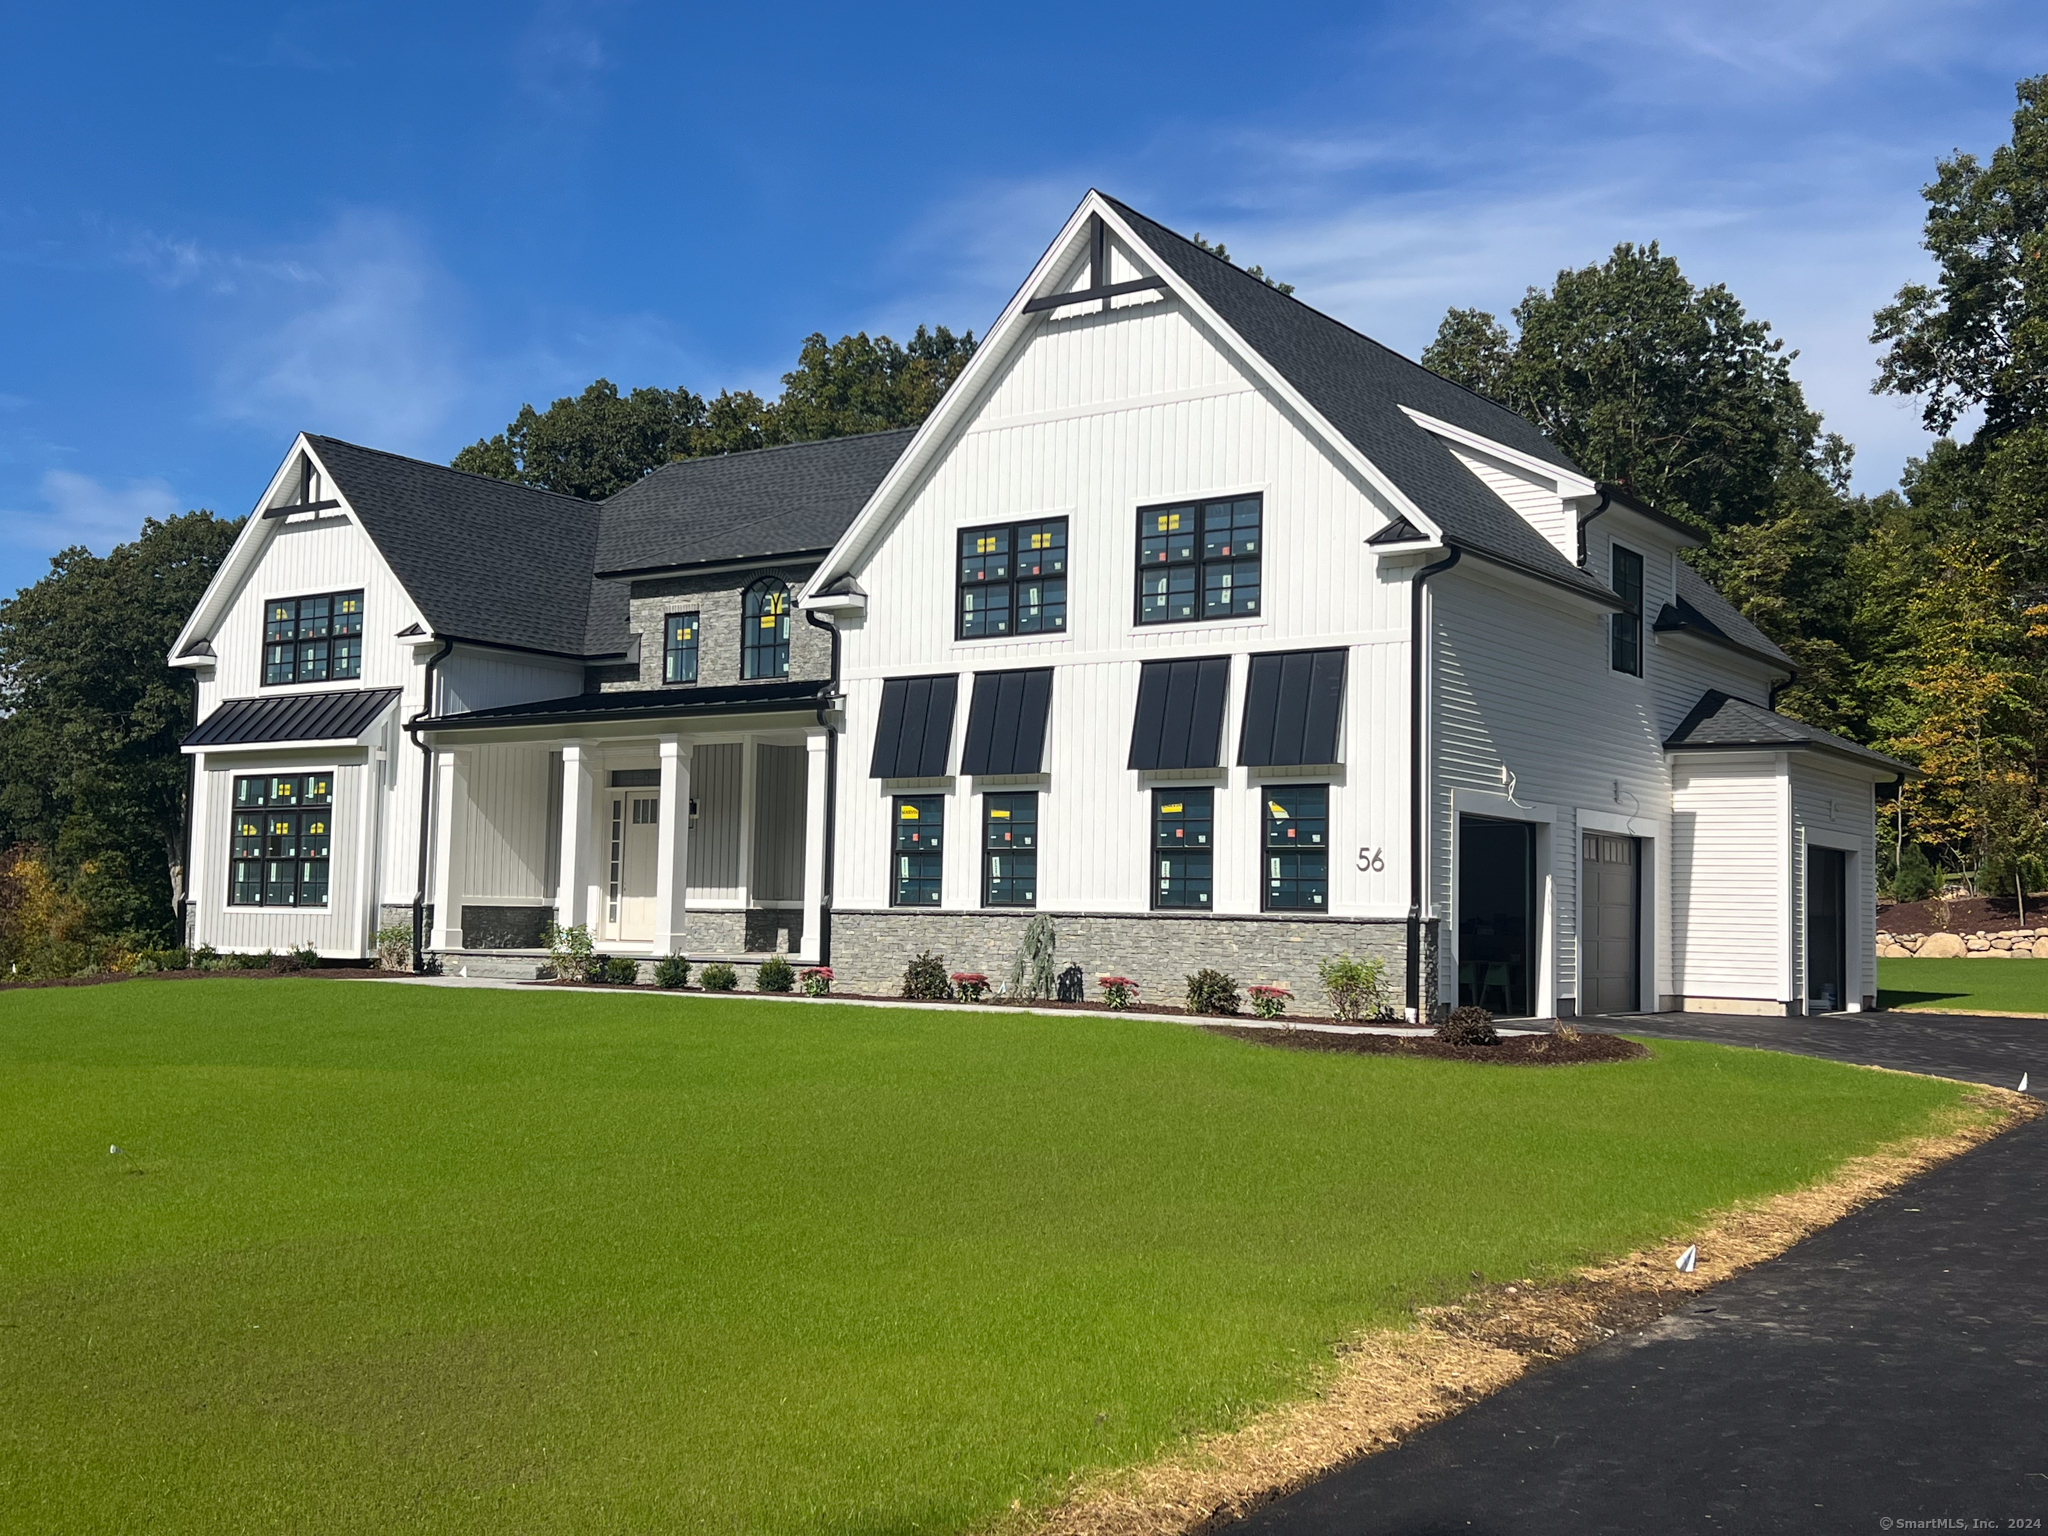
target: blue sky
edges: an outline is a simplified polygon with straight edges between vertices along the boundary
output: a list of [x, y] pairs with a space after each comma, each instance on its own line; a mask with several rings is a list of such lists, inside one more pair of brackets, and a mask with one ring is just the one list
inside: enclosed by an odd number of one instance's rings
[[579, 5], [18, 5], [10, 9], [0, 136], [0, 592], [36, 578], [63, 543], [106, 548], [149, 516], [200, 506], [243, 513], [301, 427], [438, 459], [588, 380], [773, 390], [805, 333], [985, 327], [1086, 188], [1095, 184], [1296, 284], [1301, 297], [1412, 355], [1451, 303], [1506, 310], [1525, 288], [1628, 240], [1660, 239], [1695, 281], [1723, 281], [1802, 352], [1795, 369], [1830, 424], [1857, 444], [1859, 486], [1881, 490], [1926, 440], [1910, 404], [1869, 396], [1871, 309], [1925, 270], [1917, 189], [1954, 147], [1985, 153], [2007, 136], [2015, 78], [2048, 68], [2048, 8], [2034, 3], [1463, 3], [1343, 7], [691, 7], [597, 1]]

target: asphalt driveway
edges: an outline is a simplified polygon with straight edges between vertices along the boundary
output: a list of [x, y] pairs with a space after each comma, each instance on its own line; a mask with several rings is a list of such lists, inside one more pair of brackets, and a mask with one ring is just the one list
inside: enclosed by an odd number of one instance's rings
[[[1918, 1179], [1636, 1335], [1617, 1339], [1538, 1372], [1389, 1452], [1353, 1465], [1231, 1527], [1231, 1531], [1323, 1536], [1701, 1531], [2043, 1530], [2048, 1503], [2048, 1120], [2037, 1120]], [[1629, 1020], [1626, 1032], [1758, 1046], [2014, 1087], [2026, 1071], [2038, 1090], [2048, 1065], [2048, 1022], [1889, 1013], [1800, 1019], [1652, 1015]]]

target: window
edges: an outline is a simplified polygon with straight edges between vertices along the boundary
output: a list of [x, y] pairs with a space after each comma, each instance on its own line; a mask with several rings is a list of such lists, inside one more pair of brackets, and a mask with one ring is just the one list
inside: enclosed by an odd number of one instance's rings
[[1328, 901], [1327, 786], [1265, 786], [1263, 908], [1278, 911], [1326, 911]]
[[1260, 612], [1260, 565], [1262, 498], [1254, 496], [1141, 510], [1138, 521], [1138, 624], [1159, 624], [1255, 615]]
[[897, 906], [939, 906], [941, 899], [944, 798], [940, 796], [895, 797], [894, 802], [894, 842], [895, 878], [891, 904]]
[[328, 902], [333, 780], [327, 773], [242, 777], [234, 780], [235, 809], [232, 831], [229, 902], [234, 905], [324, 907]]
[[1643, 557], [1639, 554], [1614, 544], [1611, 548], [1611, 585], [1625, 605], [1624, 611], [1611, 615], [1610, 646], [1611, 670], [1640, 676], [1642, 671]]
[[1213, 791], [1208, 788], [1153, 791], [1154, 857], [1156, 874], [1152, 903], [1155, 908], [1190, 908], [1207, 911], [1211, 906]]
[[363, 592], [355, 591], [273, 600], [266, 605], [264, 673], [265, 686], [358, 678], [361, 671]]
[[960, 532], [956, 634], [959, 639], [1064, 632], [1066, 625], [1067, 522], [1064, 518], [1009, 525], [965, 529]]
[[988, 906], [1035, 907], [1037, 820], [1037, 793], [1028, 793], [992, 794], [984, 795], [984, 904]]
[[664, 683], [693, 683], [697, 681], [698, 667], [698, 614], [693, 612], [668, 616], [665, 622]]
[[743, 606], [743, 677], [749, 679], [787, 677], [789, 669], [789, 593], [785, 584], [774, 578], [765, 578], [746, 589]]

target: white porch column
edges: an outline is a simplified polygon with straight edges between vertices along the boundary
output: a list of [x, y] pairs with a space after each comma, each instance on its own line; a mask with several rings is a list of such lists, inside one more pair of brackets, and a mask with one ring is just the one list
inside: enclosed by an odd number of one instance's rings
[[467, 783], [468, 755], [465, 751], [444, 749], [435, 753], [435, 829], [430, 891], [435, 916], [427, 947], [438, 952], [463, 948], [461, 904], [463, 895], [462, 876], [466, 855], [464, 832], [468, 802]]
[[752, 734], [743, 739], [739, 804], [738, 884], [743, 914], [752, 906], [752, 880], [758, 768], [758, 740]]
[[823, 919], [826, 853], [829, 734], [819, 731], [806, 736], [806, 808], [801, 963], [815, 965], [823, 959]]
[[683, 931], [686, 905], [689, 823], [693, 745], [672, 735], [660, 737], [660, 793], [657, 847], [654, 939], [655, 953], [662, 955], [683, 953]]
[[562, 743], [563, 771], [556, 918], [557, 924], [564, 929], [588, 922], [588, 905], [590, 827], [594, 801], [593, 775], [589, 743], [572, 739]]

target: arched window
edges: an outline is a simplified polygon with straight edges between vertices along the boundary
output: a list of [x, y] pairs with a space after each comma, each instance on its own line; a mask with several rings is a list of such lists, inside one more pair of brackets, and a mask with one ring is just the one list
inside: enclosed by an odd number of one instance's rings
[[743, 613], [743, 677], [749, 679], [787, 677], [789, 669], [789, 590], [783, 582], [771, 577], [756, 582], [745, 591]]

